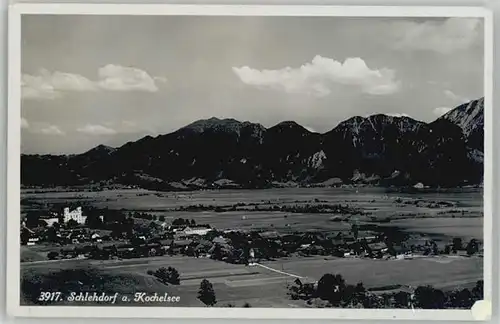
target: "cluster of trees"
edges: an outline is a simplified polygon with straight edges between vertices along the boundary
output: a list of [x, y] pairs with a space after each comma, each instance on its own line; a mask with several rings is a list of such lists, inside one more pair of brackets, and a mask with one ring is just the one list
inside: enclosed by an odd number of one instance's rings
[[52, 251], [48, 253], [47, 256], [49, 260], [55, 260], [59, 255], [59, 253], [55, 251]]
[[160, 281], [165, 284], [179, 285], [180, 283], [180, 276], [178, 270], [173, 267], [167, 267], [169, 268], [162, 267], [156, 270], [157, 271], [148, 270], [147, 273], [154, 276]]
[[105, 249], [101, 249], [94, 245], [87, 245], [79, 247], [75, 247], [69, 250], [60, 249], [60, 252], [54, 251], [50, 251], [47, 255], [48, 260], [53, 260], [59, 257], [62, 258], [68, 258], [68, 257], [72, 258], [76, 257], [81, 254], [86, 255], [93, 259], [108, 259], [112, 254], [116, 255], [116, 247], [114, 246]]
[[89, 254], [88, 252], [88, 256], [90, 259], [101, 260], [106, 260], [110, 259], [113, 255], [117, 255], [118, 254], [117, 249], [115, 246], [110, 247], [112, 248], [106, 249], [102, 249], [97, 246], [91, 246]]
[[118, 221], [118, 220], [108, 224], [107, 228], [111, 230], [110, 236], [114, 238], [132, 237], [134, 233], [134, 219], [129, 217], [129, 218], [125, 217], [124, 218]]
[[134, 212], [132, 215], [132, 217], [140, 219], [142, 219], [154, 221], [159, 221], [164, 222], [165, 220], [165, 216], [163, 215], [155, 215], [143, 212]]
[[212, 227], [208, 224], [197, 224], [195, 220], [193, 219], [192, 219], [177, 218], [172, 221], [172, 225], [175, 226], [201, 226], [209, 228]]
[[[158, 217], [150, 214], [142, 213], [136, 213], [131, 216], [127, 215], [123, 210], [110, 210], [106, 209], [104, 210], [100, 210], [99, 214], [104, 216], [105, 223], [100, 227], [111, 231], [110, 236], [114, 238], [128, 238], [130, 239], [137, 235], [149, 235], [152, 231], [157, 230], [159, 226], [152, 221], [148, 226], [135, 222], [134, 218], [149, 219], [147, 220], [161, 218], [165, 219], [163, 215]], [[87, 219], [87, 221], [89, 220], [90, 214]]]
[[[470, 290], [466, 288], [447, 292], [437, 289], [431, 286], [420, 286], [415, 289], [413, 296], [406, 292], [399, 292], [393, 295], [392, 295], [394, 306], [400, 308], [405, 308], [412, 304], [417, 308], [428, 309], [445, 309], [449, 308], [454, 309], [470, 309], [476, 301], [483, 299], [483, 281], [481, 280]], [[386, 298], [392, 296], [384, 296]]]
[[402, 291], [395, 293], [377, 295], [367, 291], [361, 282], [355, 285], [347, 284], [342, 276], [338, 274], [325, 274], [316, 284], [308, 283], [302, 284], [299, 279], [292, 285], [290, 285], [288, 294], [292, 300], [305, 300], [310, 304], [319, 299], [327, 302], [326, 306], [331, 307], [354, 308], [411, 308], [411, 307], [427, 309], [463, 308], [470, 309], [475, 301], [483, 299], [483, 281], [478, 281], [472, 290], [464, 289], [447, 292], [442, 291], [431, 286], [420, 286], [416, 288], [412, 294], [408, 292]]
[[87, 217], [85, 225], [93, 229], [101, 229], [112, 230], [112, 237], [121, 237], [123, 233], [131, 234], [133, 233], [134, 221], [131, 217], [130, 218], [124, 210], [117, 210], [105, 208], [101, 209], [93, 207], [89, 207], [85, 209], [85, 213]]
[[345, 215], [364, 215], [365, 213], [360, 209], [352, 207], [348, 205], [336, 204], [299, 204], [295, 205], [284, 205], [280, 206], [276, 205], [272, 206], [255, 206], [254, 209], [261, 211], [278, 211], [294, 213], [329, 213]]
[[181, 206], [175, 209], [175, 211], [190, 211], [192, 212], [197, 211], [210, 211], [221, 212], [229, 210], [232, 206], [225, 206], [209, 205], [197, 204], [199, 205], [195, 205]]
[[61, 249], [60, 253], [54, 252], [48, 253], [47, 257], [50, 259], [54, 259], [59, 256], [62, 258], [73, 258], [79, 255], [84, 255], [90, 259], [99, 260], [107, 260], [113, 257], [118, 257], [126, 259], [135, 258], [157, 256], [163, 255], [166, 253], [158, 242], [150, 242], [148, 243], [144, 241], [138, 242], [133, 242], [137, 244], [127, 244], [107, 246], [101, 248], [97, 245], [88, 245], [76, 247], [70, 250]]
[[446, 245], [444, 250], [443, 252], [444, 254], [448, 254], [452, 253], [456, 255], [457, 251], [464, 250], [466, 251], [467, 255], [472, 255], [478, 252], [479, 252], [479, 242], [475, 239], [471, 239], [464, 247], [464, 244], [461, 238], [454, 238], [451, 245]]
[[[294, 213], [332, 213], [346, 215], [360, 215], [364, 214], [361, 210], [347, 205], [335, 204], [300, 204], [300, 203], [293, 205], [281, 205], [273, 204], [269, 201], [268, 203], [259, 204], [255, 203], [248, 203], [250, 204], [240, 203], [225, 206], [217, 205], [201, 205], [203, 204], [196, 205], [182, 206], [175, 209], [175, 211], [209, 211], [222, 212], [242, 210], [252, 211], [248, 206], [253, 206], [253, 210], [264, 211], [278, 211]], [[316, 203], [321, 201], [319, 200], [315, 200]]]
[[[200, 204], [184, 206], [181, 206], [175, 209], [175, 211], [192, 211], [190, 212], [199, 211], [207, 211], [224, 212], [228, 211], [247, 210], [251, 210], [247, 208], [240, 208], [247, 206], [256, 206], [260, 203], [248, 203], [240, 202], [235, 204], [229, 205], [206, 205]], [[266, 204], [272, 204], [269, 200]]]
[[[212, 259], [225, 261], [230, 263], [241, 264], [247, 264], [250, 257], [250, 250], [254, 249], [256, 259], [257, 258], [266, 259], [270, 260], [274, 258], [285, 256], [286, 254], [279, 243], [275, 240], [262, 237], [256, 232], [251, 232], [250, 234], [237, 231], [226, 233], [220, 233], [224, 236], [228, 243], [227, 245], [216, 244], [211, 253], [211, 257]], [[210, 231], [205, 237], [212, 238], [220, 232], [215, 231]]]
[[409, 234], [402, 231], [396, 227], [386, 226], [388, 227], [382, 226], [378, 227], [377, 228], [377, 232], [380, 232], [378, 236], [383, 238], [385, 243], [389, 246], [390, 245], [400, 245], [404, 242], [408, 240], [409, 236]]
[[346, 284], [345, 279], [340, 275], [326, 274], [318, 281], [317, 285], [309, 283], [304, 284], [297, 280], [294, 284], [289, 287], [289, 295], [291, 299], [298, 300], [298, 299], [309, 300], [316, 298], [327, 301], [331, 307], [356, 307], [360, 304], [364, 307], [368, 308], [370, 305], [370, 301], [367, 297], [365, 288], [361, 282], [355, 285]]
[[220, 236], [224, 236], [226, 234], [222, 231], [218, 230], [214, 228], [211, 229], [211, 230], [204, 235], [203, 234], [203, 239], [210, 241], [211, 241], [215, 238]]
[[466, 251], [468, 255], [472, 255], [478, 252], [479, 252], [479, 245], [476, 239], [471, 239], [468, 243], [466, 247]]
[[193, 219], [192, 219], [177, 218], [172, 221], [172, 225], [177, 226], [194, 226], [196, 225], [196, 221]]
[[[45, 227], [47, 226], [47, 224], [41, 217], [48, 214], [45, 211], [41, 210], [32, 210], [34, 211], [29, 211], [26, 213], [25, 224], [26, 222], [26, 227], [30, 228]], [[62, 223], [63, 221], [62, 217], [59, 217], [58, 222], [58, 223]]]
[[31, 237], [32, 237], [31, 232], [26, 229], [21, 229], [20, 239], [20, 243], [23, 245], [26, 245]]

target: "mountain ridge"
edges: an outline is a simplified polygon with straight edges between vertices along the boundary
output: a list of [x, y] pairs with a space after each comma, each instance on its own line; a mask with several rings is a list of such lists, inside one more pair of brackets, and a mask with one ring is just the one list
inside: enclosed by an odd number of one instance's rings
[[[421, 182], [430, 186], [457, 186], [482, 183], [484, 123], [484, 98], [461, 105], [430, 123], [419, 121], [406, 116], [393, 116], [377, 114], [366, 117], [355, 116], [341, 122], [329, 131], [321, 134], [310, 131], [294, 121], [283, 121], [269, 128], [247, 121], [242, 122], [232, 118], [221, 119], [214, 117], [193, 122], [173, 132], [155, 137], [147, 136], [116, 148], [100, 145], [84, 153], [71, 156], [35, 155], [22, 155], [21, 184], [28, 186], [84, 185], [104, 183], [112, 183], [164, 190], [222, 187], [216, 183], [230, 184], [230, 187], [251, 188], [271, 187], [281, 183], [291, 183], [307, 186], [328, 182], [332, 179], [337, 183], [368, 183], [385, 186], [406, 186]], [[60, 175], [53, 175], [56, 170], [60, 170]]]

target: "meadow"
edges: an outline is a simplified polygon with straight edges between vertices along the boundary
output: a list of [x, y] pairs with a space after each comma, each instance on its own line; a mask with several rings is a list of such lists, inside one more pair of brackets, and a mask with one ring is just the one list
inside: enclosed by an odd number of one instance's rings
[[[46, 276], [65, 269], [98, 269], [100, 278], [104, 277], [115, 278], [106, 282], [101, 289], [131, 295], [137, 292], [141, 292], [177, 295], [181, 297], [180, 303], [163, 306], [203, 306], [196, 297], [201, 280], [207, 279], [213, 284], [218, 302], [217, 306], [226, 306], [230, 304], [238, 306], [248, 303], [253, 307], [299, 307], [304, 306], [303, 302], [290, 300], [287, 296], [287, 286], [293, 283], [297, 276], [307, 281], [318, 281], [324, 273], [341, 274], [351, 285], [362, 281], [366, 288], [375, 290], [394, 285], [416, 287], [422, 285], [430, 285], [443, 290], [473, 287], [477, 280], [482, 280], [482, 258], [440, 257], [409, 260], [393, 260], [349, 259], [326, 257], [290, 258], [261, 263], [266, 267], [229, 264], [205, 258], [196, 258], [179, 256], [111, 261], [70, 260], [66, 261], [51, 261], [36, 263], [26, 263], [21, 265], [22, 276]], [[147, 271], [169, 266], [175, 267], [179, 271], [181, 280], [180, 285], [165, 285], [146, 273]], [[164, 304], [155, 303], [148, 306], [159, 306]]]
[[[271, 229], [289, 232], [298, 231], [347, 231], [353, 222], [366, 223], [391, 220], [383, 226], [395, 226], [406, 231], [431, 235], [438, 240], [448, 240], [456, 236], [466, 239], [474, 238], [482, 241], [483, 198], [481, 189], [457, 189], [448, 191], [411, 193], [391, 192], [381, 188], [362, 187], [358, 188], [288, 188], [257, 190], [211, 190], [187, 192], [158, 192], [136, 189], [93, 192], [89, 191], [33, 192], [29, 190], [22, 190], [22, 210], [50, 207], [55, 204], [76, 203], [101, 208], [118, 209], [131, 212], [146, 212], [165, 217], [167, 222], [179, 217], [193, 219], [198, 223], [209, 224], [213, 227], [221, 230], [237, 228], [243, 230], [257, 229], [262, 230]], [[271, 206], [295, 206], [307, 203], [312, 205], [323, 203], [344, 205], [363, 211], [366, 215], [352, 215], [342, 218], [341, 222], [331, 221], [335, 214], [327, 213], [297, 213], [268, 210], [264, 211], [258, 210]], [[252, 205], [241, 209], [219, 212], [213, 210], [195, 211], [178, 211], [179, 207], [194, 206], [234, 206], [239, 204]]]

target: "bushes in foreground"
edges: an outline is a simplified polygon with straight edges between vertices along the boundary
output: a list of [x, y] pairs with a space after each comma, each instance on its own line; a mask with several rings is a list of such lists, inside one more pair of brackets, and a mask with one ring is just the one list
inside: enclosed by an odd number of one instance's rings
[[165, 268], [166, 267], [161, 267], [155, 271], [149, 270], [148, 269], [147, 274], [155, 276], [158, 280], [165, 284], [179, 285], [180, 283], [180, 277], [179, 273], [176, 268], [171, 267]]
[[319, 307], [365, 308], [406, 308], [439, 309], [451, 308], [470, 309], [475, 302], [483, 298], [483, 280], [478, 281], [472, 290], [464, 289], [447, 292], [442, 291], [431, 286], [419, 286], [411, 293], [404, 291], [400, 291], [393, 293], [386, 293], [378, 295], [366, 290], [361, 282], [355, 285], [347, 284], [341, 275], [325, 274], [316, 284], [308, 283], [302, 283], [298, 279], [293, 285], [289, 286], [289, 295], [291, 299], [298, 300], [306, 300], [308, 305], [321, 305]]

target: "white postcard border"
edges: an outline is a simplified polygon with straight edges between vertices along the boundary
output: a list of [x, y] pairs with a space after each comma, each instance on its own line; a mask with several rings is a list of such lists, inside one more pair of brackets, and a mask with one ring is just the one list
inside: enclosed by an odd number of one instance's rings
[[[457, 320], [464, 321], [485, 320], [491, 316], [492, 277], [493, 193], [493, 111], [492, 107], [493, 73], [493, 28], [492, 13], [483, 7], [470, 7], [352, 6], [256, 5], [182, 5], [160, 4], [102, 4], [18, 3], [9, 6], [8, 37], [8, 103], [7, 202], [7, 309], [8, 315], [23, 317], [139, 318], [214, 318], [281, 319], [358, 319], [381, 320], [395, 319], [402, 320]], [[484, 303], [485, 309], [478, 314], [472, 310], [410, 310], [388, 309], [304, 309], [254, 308], [149, 307], [61, 306], [20, 306], [20, 256], [19, 219], [14, 216], [20, 214], [20, 203], [21, 93], [21, 14], [48, 14], [67, 15], [71, 14], [116, 15], [193, 15], [216, 16], [331, 16], [382, 17], [484, 17], [485, 35], [484, 56], [485, 132], [484, 184]]]

